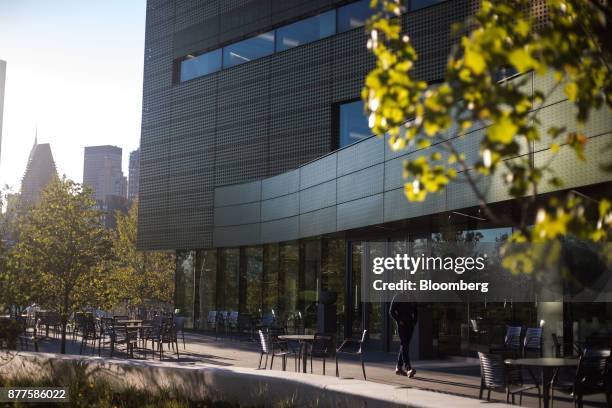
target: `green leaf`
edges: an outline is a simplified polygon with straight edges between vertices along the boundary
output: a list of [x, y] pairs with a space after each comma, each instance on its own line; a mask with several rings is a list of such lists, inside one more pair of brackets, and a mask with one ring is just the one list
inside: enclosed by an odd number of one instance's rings
[[497, 142], [505, 144], [509, 144], [512, 140], [518, 129], [518, 126], [512, 122], [512, 121], [506, 114], [500, 118], [487, 129], [487, 135], [488, 139], [492, 142]]

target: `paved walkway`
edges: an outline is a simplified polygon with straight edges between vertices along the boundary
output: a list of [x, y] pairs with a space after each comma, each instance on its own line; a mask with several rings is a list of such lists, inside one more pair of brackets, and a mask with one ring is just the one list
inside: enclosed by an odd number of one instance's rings
[[[477, 358], [453, 358], [446, 360], [423, 360], [414, 362], [412, 366], [418, 370], [416, 376], [411, 379], [395, 375], [394, 370], [396, 357], [395, 353], [366, 352], [366, 372], [368, 381], [393, 385], [399, 388], [415, 388], [443, 393], [478, 398], [480, 374]], [[223, 337], [217, 338], [207, 334], [192, 332], [186, 332], [185, 337], [185, 347], [179, 338], [180, 358], [179, 363], [187, 365], [203, 363], [219, 366], [231, 366], [257, 368], [259, 360], [259, 347], [257, 343], [248, 339], [239, 339]], [[342, 378], [363, 379], [359, 360], [345, 358], [340, 360], [340, 374]], [[59, 352], [58, 340], [41, 341], [40, 351]], [[523, 406], [538, 407], [538, 401], [534, 394], [523, 397]], [[588, 397], [593, 404], [587, 402], [584, 406], [605, 406], [605, 400], [603, 396]], [[67, 352], [71, 354], [79, 354], [80, 341], [69, 342]], [[562, 400], [556, 399], [554, 406], [558, 408], [574, 406], [569, 398]], [[333, 360], [326, 363], [326, 376], [335, 376], [335, 364]], [[314, 374], [322, 375], [322, 362], [315, 360], [313, 365]], [[492, 399], [498, 402], [505, 402], [505, 394], [493, 392]], [[167, 351], [163, 356], [170, 361], [176, 361], [176, 354]], [[281, 370], [281, 359], [275, 359], [273, 370]], [[294, 371], [294, 363], [291, 359], [287, 364], [287, 370]], [[102, 355], [109, 355], [107, 349]], [[475, 406], [480, 403], [475, 399]], [[307, 369], [310, 373], [310, 362]], [[91, 354], [91, 348], [86, 352]], [[268, 370], [271, 365], [268, 360]]]

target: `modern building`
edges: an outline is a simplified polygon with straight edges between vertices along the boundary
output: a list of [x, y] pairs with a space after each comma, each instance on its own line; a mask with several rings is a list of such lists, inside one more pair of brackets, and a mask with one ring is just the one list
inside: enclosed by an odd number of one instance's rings
[[122, 171], [122, 149], [119, 147], [107, 145], [103, 146], [91, 146], [85, 147], [84, 156], [83, 184], [92, 188], [95, 193], [96, 200], [101, 201], [105, 201], [107, 196], [111, 195], [123, 197], [127, 197], [127, 180]]
[[0, 160], [1, 158], [2, 139], [3, 119], [4, 102], [5, 94], [6, 67], [7, 66], [6, 61], [0, 60]]
[[[365, 76], [375, 63], [367, 50], [364, 23], [370, 14], [369, 0], [245, 1], [148, 0], [147, 11], [144, 76], [138, 247], [147, 250], [177, 250], [175, 303], [192, 327], [205, 329], [210, 312], [235, 311], [256, 316], [273, 312], [283, 323], [315, 331], [325, 318], [316, 314], [322, 296], [335, 301], [334, 322], [324, 322], [341, 336], [356, 336], [368, 329], [370, 349], [390, 350], [397, 341], [385, 302], [361, 302], [362, 279], [372, 256], [397, 253], [409, 243], [426, 245], [435, 238], [477, 236], [495, 243], [511, 234], [514, 225], [494, 226], [479, 214], [476, 200], [464, 184], [454, 183], [443, 193], [431, 196], [423, 203], [409, 203], [404, 196], [402, 160], [416, 152], [415, 146], [399, 152], [391, 151], [384, 138], [370, 136], [360, 96]], [[606, 325], [612, 322], [612, 305], [601, 303], [579, 307], [565, 303], [422, 303], [415, 352], [422, 357], [467, 353], [471, 320], [533, 326], [546, 317], [547, 329], [569, 339], [587, 335], [595, 312]], [[464, 20], [479, 8], [478, 0], [411, 0], [401, 21], [419, 54], [415, 75], [431, 84], [443, 78], [450, 48], [455, 44], [450, 25]], [[576, 189], [594, 199], [610, 194], [611, 175], [600, 169], [612, 134], [612, 117], [602, 109], [586, 125], [588, 164], [576, 165], [567, 147], [552, 165], [565, 180], [565, 189]], [[543, 125], [565, 125], [571, 130], [578, 125], [572, 121], [573, 108], [559, 90], [538, 111]], [[499, 211], [517, 215], [519, 211], [498, 180], [483, 179], [487, 197]], [[478, 144], [485, 130], [475, 127], [460, 142], [470, 161], [478, 156]], [[553, 82], [526, 72], [531, 89], [550, 89]], [[536, 143], [532, 160], [547, 160], [551, 154], [545, 143]], [[544, 2], [534, 1], [533, 13], [545, 14]], [[553, 187], [546, 186], [542, 194], [555, 192]]]
[[138, 197], [139, 188], [140, 170], [140, 149], [131, 152], [129, 159], [129, 168], [128, 191], [128, 200], [131, 202]]
[[40, 199], [41, 193], [53, 179], [57, 177], [57, 172], [49, 143], [38, 144], [36, 137], [35, 141], [30, 153], [22, 182], [20, 194], [21, 201], [21, 205], [26, 207], [36, 205]]
[[128, 207], [127, 194], [127, 178], [123, 175], [122, 166], [122, 149], [119, 147], [107, 145], [101, 146], [91, 146], [85, 147], [84, 158], [83, 184], [92, 188], [95, 194], [95, 198], [99, 207], [104, 213], [104, 223], [107, 228], [114, 228], [116, 224], [115, 211], [119, 210], [126, 213]]

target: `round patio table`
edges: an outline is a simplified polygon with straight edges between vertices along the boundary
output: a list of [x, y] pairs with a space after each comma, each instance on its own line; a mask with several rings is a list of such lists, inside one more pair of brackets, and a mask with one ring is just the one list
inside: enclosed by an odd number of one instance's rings
[[567, 358], [521, 358], [517, 359], [506, 359], [505, 364], [524, 367], [530, 369], [534, 368], [541, 369], [541, 376], [543, 395], [543, 407], [548, 408], [549, 406], [551, 381], [555, 371], [558, 369], [566, 367], [577, 367], [579, 363], [579, 359]]
[[302, 369], [303, 373], [307, 373], [307, 355], [308, 353], [307, 344], [314, 342], [314, 335], [308, 335], [304, 334], [302, 335], [279, 335], [278, 338], [279, 340], [292, 341], [298, 341], [300, 345], [300, 349], [299, 353], [302, 361]]

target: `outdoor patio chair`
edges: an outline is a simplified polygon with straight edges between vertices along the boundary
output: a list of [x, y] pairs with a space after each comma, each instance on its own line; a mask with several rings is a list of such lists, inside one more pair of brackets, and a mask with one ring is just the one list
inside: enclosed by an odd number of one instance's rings
[[92, 354], [94, 353], [96, 348], [96, 344], [99, 340], [99, 329], [96, 325], [95, 319], [91, 316], [87, 316], [82, 323], [81, 331], [82, 329], [82, 336], [80, 350], [80, 354], [83, 354], [83, 351], [87, 349], [87, 345], [91, 342]]
[[366, 338], [367, 334], [367, 330], [363, 330], [362, 336], [359, 340], [350, 338], [345, 339], [338, 349], [337, 347], [335, 359], [336, 367], [336, 377], [339, 377], [338, 359], [338, 355], [344, 354], [345, 355], [358, 355], [361, 363], [364, 380], [366, 380], [366, 375], [364, 362], [363, 357], [364, 345]]
[[145, 355], [146, 360], [146, 353], [148, 349], [148, 342], [151, 341], [151, 345], [153, 357], [154, 359], [155, 353], [155, 343], [160, 337], [162, 323], [164, 319], [160, 315], [156, 315], [151, 322], [151, 327], [144, 332], [143, 335], [144, 339], [143, 339]]
[[536, 328], [527, 328], [526, 331], [523, 343], [523, 357], [542, 357], [542, 334], [543, 330], [541, 326]]
[[180, 332], [182, 339], [184, 350], [186, 349], [185, 340], [184, 327], [185, 321], [185, 317], [180, 316], [176, 316], [173, 318], [174, 320], [175, 329], [177, 333], [177, 336], [179, 332]]
[[230, 335], [234, 332], [237, 333], [238, 331], [238, 321], [239, 313], [236, 311], [228, 311], [226, 317], [226, 322], [227, 334]]
[[134, 358], [134, 349], [137, 348], [138, 335], [138, 331], [136, 328], [130, 327], [125, 323], [115, 322], [113, 326], [112, 334], [111, 357], [113, 357], [116, 347], [119, 345], [123, 346], [126, 354], [128, 358]]
[[506, 332], [504, 338], [503, 347], [490, 347], [490, 353], [500, 353], [506, 355], [510, 357], [516, 358], [520, 356], [521, 348], [521, 340], [522, 326], [506, 326]]
[[33, 315], [29, 315], [25, 317], [19, 316], [17, 318], [17, 323], [19, 326], [20, 334], [19, 332], [18, 339], [20, 348], [27, 351], [30, 343], [32, 344], [34, 351], [38, 352], [37, 324], [36, 319]]
[[168, 350], [172, 349], [176, 351], [177, 356], [177, 360], [179, 360], [180, 356], [176, 330], [173, 320], [170, 318], [164, 318], [161, 325], [159, 336], [157, 339], [157, 342], [160, 362], [163, 358], [164, 344], [168, 344]]
[[553, 344], [553, 352], [556, 358], [560, 358], [563, 356], [562, 349], [562, 345], [556, 333], [551, 333], [552, 340]]
[[612, 406], [612, 369], [610, 361], [610, 350], [585, 350], [581, 357], [573, 379], [564, 380], [560, 378], [559, 370], [553, 375], [553, 379], [551, 385], [551, 408], [554, 403], [554, 394], [555, 390], [562, 392], [571, 396], [575, 406], [583, 408], [583, 397], [588, 395], [601, 394], [605, 394], [607, 406]]
[[326, 369], [326, 359], [331, 358], [335, 356], [335, 337], [331, 334], [315, 333], [313, 342], [311, 343], [309, 352], [310, 358], [310, 362], [311, 374], [313, 371], [313, 359], [315, 358], [322, 359], [323, 365], [323, 375], [325, 375]]
[[98, 355], [101, 356], [101, 351], [107, 344], [112, 354], [112, 348], [114, 344], [114, 322], [112, 318], [101, 318], [99, 326], [98, 347]]
[[506, 403], [515, 403], [515, 395], [519, 393], [519, 405], [521, 405], [523, 392], [532, 389], [537, 389], [539, 406], [541, 401], [541, 394], [539, 384], [534, 380], [534, 384], [524, 384], [522, 380], [520, 369], [509, 369], [504, 362], [504, 356], [497, 354], [486, 354], [478, 351], [481, 373], [481, 381], [479, 393], [479, 399], [483, 399], [483, 393], [486, 388], [487, 392], [487, 401], [490, 401], [491, 391], [493, 390], [506, 393]]
[[254, 336], [253, 320], [251, 314], [244, 313], [239, 314], [237, 324], [239, 333], [247, 333], [250, 335], [250, 339], [253, 340]]
[[260, 370], [264, 354], [266, 357], [263, 368], [267, 369], [268, 356], [271, 356], [270, 370], [273, 368], [274, 357], [282, 357], [282, 370], [285, 371], [286, 367], [287, 357], [293, 355], [295, 364], [295, 371], [299, 370], [298, 369], [297, 353], [290, 349], [288, 342], [272, 338], [269, 333], [265, 333], [261, 330], [258, 330], [258, 332], [260, 343], [260, 358], [258, 366]]

